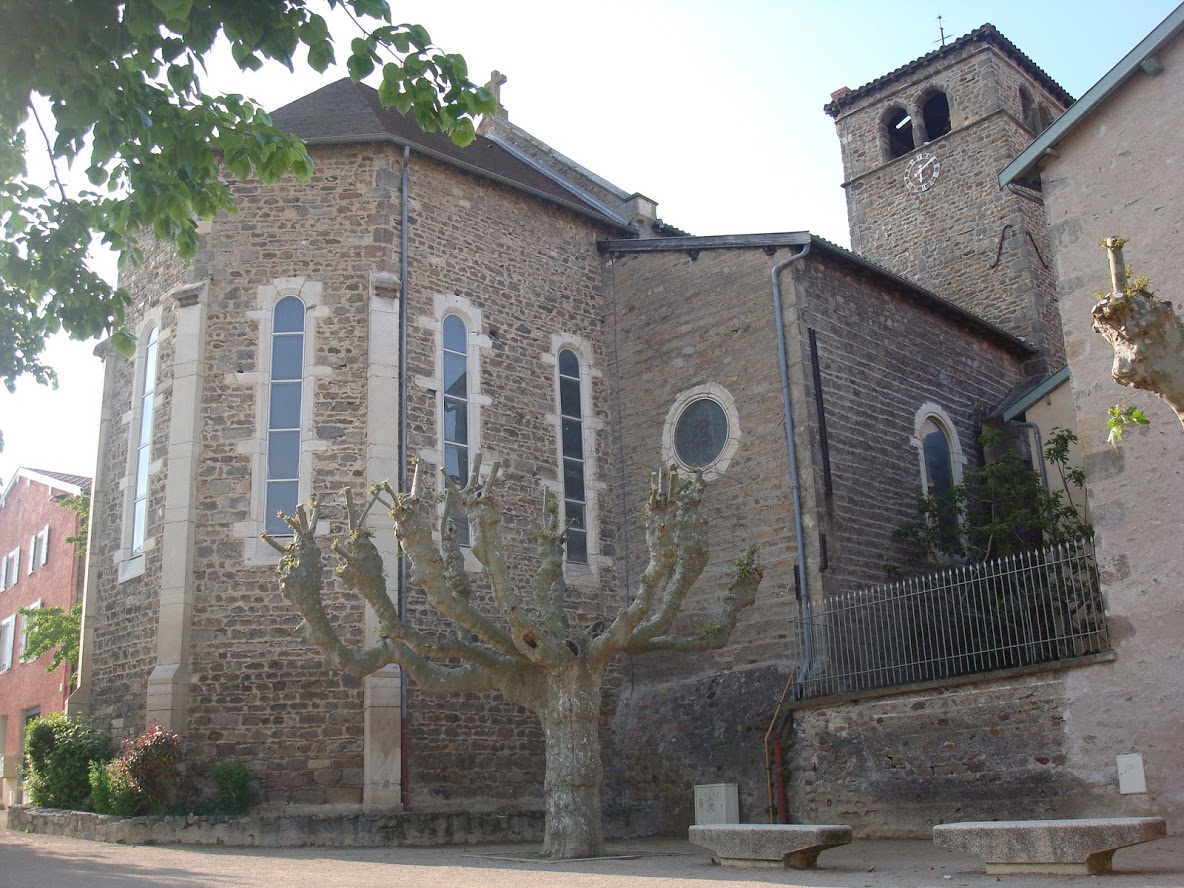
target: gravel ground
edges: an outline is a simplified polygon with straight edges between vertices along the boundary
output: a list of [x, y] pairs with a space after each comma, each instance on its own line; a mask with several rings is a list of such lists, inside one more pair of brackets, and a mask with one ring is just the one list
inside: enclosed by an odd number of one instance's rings
[[712, 864], [709, 853], [678, 839], [651, 839], [611, 844], [609, 852], [629, 857], [553, 864], [533, 859], [534, 846], [493, 846], [427, 848], [351, 849], [330, 848], [256, 849], [179, 846], [122, 846], [76, 839], [7, 832], [0, 830], [0, 888], [283, 888], [374, 888], [378, 886], [428, 886], [432, 888], [628, 888], [666, 888], [711, 884], [829, 888], [981, 888], [1005, 883], [1008, 888], [1055, 888], [1090, 885], [1108, 888], [1184, 888], [1184, 837], [1175, 837], [1117, 852], [1112, 873], [1101, 877], [1035, 876], [986, 876], [975, 858], [937, 848], [928, 841], [856, 841], [852, 845], [823, 852], [818, 870], [726, 870]]

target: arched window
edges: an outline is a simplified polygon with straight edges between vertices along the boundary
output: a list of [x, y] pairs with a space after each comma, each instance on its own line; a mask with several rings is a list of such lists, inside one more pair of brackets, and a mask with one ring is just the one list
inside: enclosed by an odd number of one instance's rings
[[922, 117], [927, 141], [932, 141], [951, 132], [951, 116], [948, 98], [944, 92], [936, 91], [927, 99], [922, 108]]
[[1037, 115], [1039, 123], [1039, 128], [1036, 132], [1042, 132], [1050, 126], [1054, 121], [1054, 116], [1046, 104], [1040, 103], [1037, 110]]
[[1031, 93], [1021, 85], [1018, 89], [1021, 108], [1021, 116], [1023, 124], [1027, 128], [1034, 134], [1038, 134], [1041, 130], [1038, 111], [1034, 100]]
[[885, 116], [883, 123], [889, 160], [903, 156], [914, 149], [912, 118], [903, 107], [895, 107], [888, 110]]
[[959, 520], [958, 507], [952, 495], [955, 487], [959, 481], [959, 466], [955, 458], [955, 442], [945, 424], [935, 416], [927, 415], [918, 427], [918, 437], [921, 450], [921, 460], [923, 493], [935, 501], [938, 526], [943, 542], [951, 545], [955, 544]]
[[564, 492], [564, 518], [568, 525], [567, 536], [567, 561], [584, 564], [588, 562], [586, 481], [580, 367], [579, 359], [573, 350], [564, 348], [558, 352], [558, 367], [561, 423], [562, 473]]
[[[442, 327], [442, 362], [443, 384], [442, 413], [443, 451], [445, 471], [459, 486], [467, 484], [470, 469], [468, 336], [465, 323], [455, 313], [444, 316]], [[469, 525], [461, 518], [454, 515], [453, 524], [459, 542], [463, 545], [469, 544]]]
[[265, 531], [270, 534], [286, 535], [290, 531], [279, 517], [279, 513], [294, 514], [299, 498], [299, 472], [301, 441], [304, 365], [305, 304], [298, 296], [286, 296], [275, 303], [273, 315], [267, 444], [267, 473], [265, 507]]
[[131, 535], [131, 551], [134, 556], [143, 551], [147, 525], [148, 473], [150, 464], [154, 413], [154, 403], [159, 333], [158, 328], [152, 327], [143, 347], [143, 361], [139, 407], [139, 422], [137, 431], [133, 505]]

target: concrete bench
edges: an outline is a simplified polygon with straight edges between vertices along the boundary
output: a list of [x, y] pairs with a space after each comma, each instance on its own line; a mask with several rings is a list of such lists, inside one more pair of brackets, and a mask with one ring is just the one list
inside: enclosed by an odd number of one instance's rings
[[1058, 874], [1096, 874], [1109, 870], [1114, 852], [1121, 848], [1166, 837], [1166, 822], [1160, 817], [1133, 817], [1129, 818], [1106, 818], [953, 823], [935, 826], [932, 831], [936, 846], [973, 854], [983, 860], [988, 874], [1035, 873]]
[[691, 825], [689, 833], [689, 842], [710, 849], [722, 866], [751, 868], [762, 867], [788, 867], [798, 869], [813, 868], [821, 851], [852, 842], [852, 828], [845, 825], [775, 824]]

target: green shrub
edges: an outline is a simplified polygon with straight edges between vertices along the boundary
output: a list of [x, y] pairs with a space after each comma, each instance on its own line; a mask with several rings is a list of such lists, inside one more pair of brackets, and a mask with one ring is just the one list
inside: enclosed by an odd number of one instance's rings
[[238, 761], [227, 761], [215, 766], [212, 776], [216, 786], [216, 806], [221, 812], [232, 815], [244, 814], [257, 798], [251, 773], [247, 766]]
[[93, 809], [96, 813], [129, 816], [137, 813], [137, 795], [136, 790], [118, 761], [104, 763], [92, 762], [89, 777], [92, 797]]
[[127, 816], [146, 814], [156, 815], [168, 813], [175, 807], [180, 783], [184, 741], [179, 735], [164, 728], [155, 721], [138, 737], [125, 740], [119, 757], [99, 769], [92, 769], [89, 776], [96, 812]]
[[31, 721], [26, 730], [24, 747], [25, 765], [25, 788], [31, 803], [43, 807], [91, 810], [91, 791], [88, 776], [92, 762], [104, 763], [111, 759], [110, 745], [106, 736], [93, 728], [85, 721], [70, 719], [63, 713], [54, 713]]

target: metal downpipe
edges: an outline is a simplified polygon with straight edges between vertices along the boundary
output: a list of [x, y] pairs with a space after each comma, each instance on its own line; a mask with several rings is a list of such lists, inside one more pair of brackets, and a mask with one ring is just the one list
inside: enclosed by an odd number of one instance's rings
[[[408, 489], [408, 399], [407, 366], [409, 260], [408, 255], [409, 244], [408, 227], [409, 173], [410, 145], [403, 145], [400, 196], [400, 251], [399, 330], [398, 334], [399, 362], [398, 418], [399, 424], [398, 459], [398, 491], [405, 494]], [[407, 721], [408, 717], [408, 688], [406, 671], [401, 669], [400, 682], [400, 802], [403, 812], [408, 808], [408, 780], [409, 770]], [[398, 612], [400, 620], [407, 620], [407, 588], [409, 581], [408, 559], [400, 557], [398, 561]]]
[[[814, 655], [809, 594], [805, 562], [804, 528], [803, 524], [798, 464], [788, 367], [788, 361], [779, 275], [790, 264], [804, 257], [809, 253], [811, 245], [808, 241], [800, 251], [775, 264], [771, 271], [773, 308], [777, 336], [782, 402], [790, 470], [791, 495], [794, 515], [795, 541], [797, 552], [796, 567], [804, 630], [805, 656], [796, 676], [790, 678], [786, 684], [764, 738], [764, 749], [770, 818], [776, 812], [778, 821], [785, 822], [788, 818], [781, 773], [782, 765], [778, 764], [775, 774], [773, 763], [770, 759], [770, 739], [776, 731], [780, 736], [782, 710], [792, 687], [800, 685], [812, 669]], [[775, 777], [778, 781], [779, 792], [774, 790]]]
[[805, 639], [805, 658], [799, 670], [795, 683], [799, 684], [804, 681], [812, 667], [814, 654], [812, 632], [810, 600], [806, 569], [803, 518], [802, 513], [799, 472], [787, 361], [787, 351], [779, 274], [790, 264], [803, 258], [810, 252], [811, 243], [806, 243], [799, 252], [777, 263], [771, 271], [773, 305], [776, 323], [782, 402], [788, 455], [790, 464], [790, 476], [797, 558], [797, 571]]

